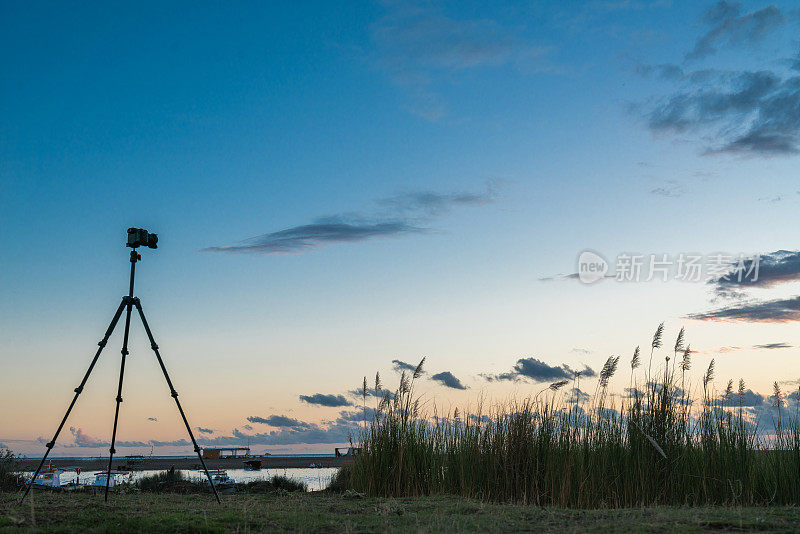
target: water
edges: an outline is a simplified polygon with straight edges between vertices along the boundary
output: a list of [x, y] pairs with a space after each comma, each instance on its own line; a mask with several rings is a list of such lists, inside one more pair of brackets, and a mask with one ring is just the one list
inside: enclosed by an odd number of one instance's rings
[[[307, 484], [309, 491], [316, 491], [326, 488], [338, 468], [271, 468], [258, 470], [232, 469], [224, 469], [235, 482], [240, 483], [268, 479], [275, 475], [281, 475]], [[78, 479], [81, 484], [90, 484], [94, 482], [95, 475], [104, 471], [81, 471], [80, 475], [73, 472], [66, 472], [61, 475], [61, 482], [66, 483]], [[165, 470], [142, 470], [131, 472], [127, 475], [117, 475], [116, 479], [120, 482], [133, 482], [140, 478], [160, 472]], [[205, 475], [203, 471], [189, 470], [182, 470], [185, 476], [192, 480], [205, 480]], [[23, 473], [31, 477], [33, 472]]]

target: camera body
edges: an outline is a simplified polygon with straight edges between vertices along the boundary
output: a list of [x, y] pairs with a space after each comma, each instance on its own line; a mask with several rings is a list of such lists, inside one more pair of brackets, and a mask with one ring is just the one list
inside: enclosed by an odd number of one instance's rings
[[126, 246], [130, 247], [135, 249], [140, 246], [145, 246], [153, 249], [157, 248], [158, 237], [157, 234], [151, 233], [144, 229], [138, 228], [128, 228], [127, 232], [128, 234], [128, 240]]

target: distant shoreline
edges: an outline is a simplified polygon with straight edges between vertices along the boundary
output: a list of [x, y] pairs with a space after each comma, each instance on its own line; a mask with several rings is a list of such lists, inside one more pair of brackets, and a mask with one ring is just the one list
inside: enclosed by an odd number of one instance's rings
[[[206, 466], [210, 469], [240, 469], [245, 467], [244, 460], [262, 460], [262, 468], [307, 468], [311, 464], [322, 467], [340, 467], [351, 462], [353, 457], [337, 457], [332, 456], [264, 456], [244, 458], [245, 457], [214, 459], [205, 459]], [[192, 469], [200, 463], [197, 457], [151, 457], [137, 458], [136, 470], [164, 470], [172, 468], [185, 470]], [[88, 471], [93, 471], [106, 469], [108, 465], [108, 459], [103, 457], [81, 458], [62, 458], [54, 457], [51, 462], [58, 467], [76, 467]], [[16, 461], [20, 471], [34, 471], [42, 459], [26, 458]], [[114, 458], [112, 469], [124, 468], [127, 460], [125, 456]]]

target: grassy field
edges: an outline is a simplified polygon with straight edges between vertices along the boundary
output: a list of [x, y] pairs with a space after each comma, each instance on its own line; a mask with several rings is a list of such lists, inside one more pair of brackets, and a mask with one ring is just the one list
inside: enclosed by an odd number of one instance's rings
[[102, 495], [38, 493], [22, 508], [16, 507], [17, 493], [0, 493], [0, 532], [37, 531], [60, 532], [259, 532], [264, 531], [323, 532], [668, 532], [745, 531], [796, 532], [800, 529], [800, 510], [794, 507], [742, 508], [707, 507], [697, 508], [657, 507], [634, 509], [594, 510], [551, 509], [527, 505], [489, 504], [474, 500], [447, 496], [406, 498], [351, 498], [327, 492], [223, 496], [223, 505], [218, 507], [211, 497], [202, 495], [148, 494], [113, 495], [108, 504], [103, 503]]
[[[753, 413], [745, 380], [728, 379], [724, 389], [716, 390], [714, 359], [704, 366], [698, 381], [693, 383], [691, 372], [693, 353], [685, 342], [683, 328], [670, 348], [663, 348], [664, 324], [658, 326], [648, 352], [636, 347], [631, 358], [622, 362], [629, 386], [624, 394], [610, 392], [609, 385], [622, 359], [611, 355], [600, 372], [570, 370], [570, 378], [535, 387], [539, 390], [527, 397], [488, 407], [477, 404], [477, 410], [442, 413], [414, 392], [414, 383], [423, 373], [423, 361], [410, 373], [402, 372], [399, 386], [392, 391], [382, 388], [377, 374], [373, 390], [363, 380], [364, 429], [358, 440], [362, 453], [338, 472], [333, 487], [358, 491], [374, 497], [408, 497], [454, 495], [488, 501], [586, 509], [655, 506], [749, 506], [800, 505], [800, 408], [797, 391], [787, 395], [776, 381], [764, 416]], [[368, 389], [379, 393], [370, 419], [366, 421]]]

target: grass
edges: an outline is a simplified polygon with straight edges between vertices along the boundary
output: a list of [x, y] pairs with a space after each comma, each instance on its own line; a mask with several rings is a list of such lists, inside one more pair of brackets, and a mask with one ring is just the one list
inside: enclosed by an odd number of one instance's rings
[[[619, 368], [620, 357], [610, 356], [597, 378], [593, 395], [586, 399], [579, 389], [581, 373], [553, 383], [534, 396], [493, 408], [488, 413], [460, 414], [457, 409], [444, 416], [423, 413], [414, 391], [414, 382], [422, 372], [423, 361], [411, 375], [403, 374], [396, 392], [383, 396], [361, 437], [362, 454], [336, 477], [332, 487], [384, 497], [455, 495], [489, 501], [581, 508], [606, 508], [652, 506], [761, 505], [800, 504], [800, 436], [797, 411], [786, 408], [786, 398], [776, 383], [772, 400], [775, 410], [774, 432], [762, 433], [743, 404], [747, 390], [742, 380], [736, 392], [731, 380], [723, 393], [714, 391], [714, 360], [703, 372], [696, 397], [690, 391], [691, 350], [685, 343], [682, 329], [670, 350], [662, 350], [664, 328], [660, 325], [651, 343], [649, 363], [645, 369], [638, 346], [630, 362], [630, 396], [612, 396], [608, 384]], [[664, 364], [653, 367], [653, 356], [665, 352]], [[376, 377], [375, 390], [381, 390], [380, 379]]]
[[342, 495], [326, 492], [254, 495], [223, 495], [223, 505], [218, 507], [211, 496], [148, 493], [111, 495], [108, 504], [103, 503], [102, 495], [37, 492], [22, 508], [16, 506], [18, 493], [0, 493], [0, 532], [168, 532], [176, 533], [193, 532], [413, 532], [674, 532], [749, 531], [796, 532], [800, 527], [798, 511], [795, 507], [752, 508], [748, 507], [725, 508], [721, 507], [704, 508], [658, 507], [605, 510], [582, 510], [537, 507], [514, 504], [493, 504], [472, 499], [444, 496], [417, 498], [377, 498], [349, 499]]
[[[207, 494], [211, 491], [207, 483], [202, 480], [198, 481], [186, 478], [181, 470], [168, 470], [141, 477], [131, 484], [122, 486], [124, 491], [140, 491], [154, 493]], [[234, 484], [236, 492], [251, 493], [294, 492], [305, 492], [309, 490], [304, 482], [292, 479], [282, 475], [274, 475], [270, 478]]]

